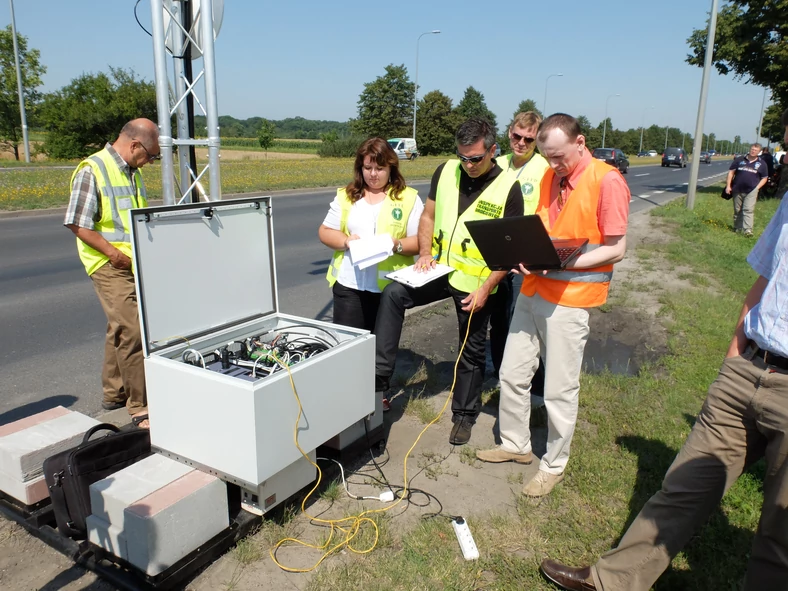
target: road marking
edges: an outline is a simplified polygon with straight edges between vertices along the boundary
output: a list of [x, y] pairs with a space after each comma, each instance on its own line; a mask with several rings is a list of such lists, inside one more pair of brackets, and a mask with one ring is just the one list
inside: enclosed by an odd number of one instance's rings
[[683, 168], [679, 168], [673, 171], [674, 172], [682, 172], [683, 170]]
[[639, 177], [648, 176], [651, 174], [649, 173], [642, 173], [644, 174], [639, 174], [633, 176]]
[[665, 192], [664, 190], [660, 190], [658, 191], [654, 191], [654, 194], [661, 194]]

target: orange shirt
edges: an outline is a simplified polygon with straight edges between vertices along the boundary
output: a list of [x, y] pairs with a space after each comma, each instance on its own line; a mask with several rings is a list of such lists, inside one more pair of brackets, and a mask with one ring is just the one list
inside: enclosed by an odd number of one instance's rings
[[[603, 236], [620, 236], [626, 234], [631, 194], [627, 184], [622, 175], [618, 171], [612, 170], [603, 178], [600, 188], [600, 197], [597, 211], [598, 225]], [[573, 171], [568, 175], [565, 202], [569, 200], [580, 176], [585, 170], [592, 158], [591, 153], [586, 149], [580, 161]], [[551, 186], [550, 193], [549, 217], [551, 225], [553, 225], [560, 211], [558, 204], [559, 186], [560, 178], [556, 176]]]

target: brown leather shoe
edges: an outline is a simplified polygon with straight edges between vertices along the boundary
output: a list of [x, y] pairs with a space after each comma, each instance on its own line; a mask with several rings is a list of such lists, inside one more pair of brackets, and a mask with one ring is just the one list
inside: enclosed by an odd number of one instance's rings
[[562, 589], [570, 591], [597, 591], [591, 573], [591, 569], [589, 566], [578, 568], [570, 567], [549, 559], [545, 559], [540, 565], [540, 569], [543, 575], [550, 581]]

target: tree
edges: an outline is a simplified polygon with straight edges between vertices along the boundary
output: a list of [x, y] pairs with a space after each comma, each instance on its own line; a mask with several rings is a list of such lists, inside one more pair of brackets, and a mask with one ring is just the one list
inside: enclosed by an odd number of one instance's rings
[[257, 133], [257, 138], [260, 144], [261, 148], [265, 150], [267, 159], [267, 150], [273, 143], [275, 136], [276, 127], [274, 123], [266, 119], [262, 119], [260, 127]]
[[418, 104], [417, 115], [418, 126], [417, 131], [419, 152], [425, 155], [432, 155], [452, 153], [455, 147], [455, 132], [461, 122], [459, 116], [453, 109], [451, 98], [439, 91], [435, 90], [425, 94]]
[[[10, 25], [0, 31], [0, 148], [4, 151], [13, 151], [15, 158], [19, 160], [19, 145], [23, 138], [18, 97], [18, 91], [13, 46], [13, 37]], [[27, 117], [31, 122], [35, 120], [36, 111], [42, 96], [37, 89], [42, 85], [41, 77], [46, 71], [46, 67], [40, 64], [40, 50], [29, 48], [27, 38], [17, 33], [17, 41], [26, 112]]]
[[462, 100], [457, 104], [456, 111], [461, 118], [461, 122], [473, 117], [478, 117], [487, 119], [491, 125], [496, 126], [496, 116], [490, 111], [485, 102], [484, 95], [473, 87], [469, 86], [466, 90]]
[[107, 142], [114, 140], [125, 123], [136, 118], [144, 117], [157, 121], [155, 88], [153, 83], [138, 79], [133, 71], [110, 67], [110, 73], [84, 74], [56, 92], [46, 95], [41, 107], [40, 121], [49, 133], [44, 145], [45, 152], [51, 157], [61, 159], [80, 158], [101, 147]]
[[[788, 0], [733, 0], [721, 9], [718, 14], [713, 55], [713, 64], [722, 75], [732, 74], [743, 81], [771, 89], [779, 104], [788, 104], [788, 28]], [[687, 56], [687, 63], [703, 67], [708, 28], [694, 30], [687, 40], [692, 53]]]
[[358, 117], [351, 122], [352, 132], [359, 135], [368, 137], [377, 136], [385, 138], [407, 136], [411, 134], [412, 114], [414, 95], [414, 85], [410, 80], [404, 65], [396, 66], [392, 64], [385, 67], [385, 74], [370, 83], [366, 83], [358, 101]]
[[512, 120], [519, 112], [526, 112], [531, 111], [543, 118], [544, 116], [540, 110], [538, 109], [535, 101], [531, 99], [526, 99], [521, 101], [512, 116]]
[[783, 139], [785, 128], [782, 126], [781, 117], [783, 110], [778, 104], [771, 104], [765, 111], [763, 117], [761, 135], [767, 139], [769, 143], [781, 143]]

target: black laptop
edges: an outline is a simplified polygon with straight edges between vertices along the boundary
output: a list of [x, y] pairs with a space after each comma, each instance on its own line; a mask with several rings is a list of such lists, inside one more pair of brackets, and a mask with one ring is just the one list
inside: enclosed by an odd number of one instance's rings
[[516, 269], [522, 264], [528, 271], [562, 269], [572, 260], [581, 253], [582, 248], [588, 243], [588, 239], [551, 239], [539, 215], [530, 215], [520, 217], [510, 217], [466, 222], [466, 226], [489, 269], [494, 271]]

